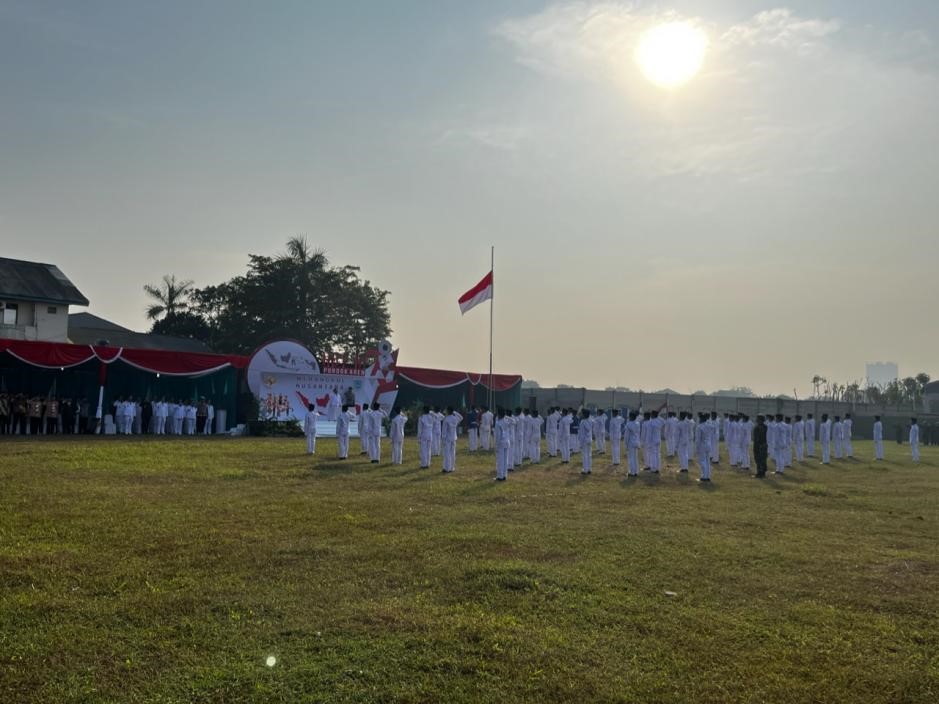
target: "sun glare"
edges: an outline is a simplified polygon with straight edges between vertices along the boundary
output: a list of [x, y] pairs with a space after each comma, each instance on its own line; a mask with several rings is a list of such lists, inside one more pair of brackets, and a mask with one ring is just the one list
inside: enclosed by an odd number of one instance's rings
[[635, 55], [636, 60], [644, 76], [652, 83], [662, 88], [671, 89], [679, 87], [691, 80], [701, 70], [708, 44], [707, 36], [703, 30], [687, 22], [668, 22], [651, 28], [642, 34]]

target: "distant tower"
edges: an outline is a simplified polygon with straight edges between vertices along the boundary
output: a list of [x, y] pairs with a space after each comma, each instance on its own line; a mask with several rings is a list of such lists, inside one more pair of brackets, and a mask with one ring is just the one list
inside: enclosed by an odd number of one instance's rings
[[899, 378], [898, 365], [894, 362], [873, 362], [866, 364], [866, 377], [868, 386], [873, 386], [882, 388], [895, 381]]

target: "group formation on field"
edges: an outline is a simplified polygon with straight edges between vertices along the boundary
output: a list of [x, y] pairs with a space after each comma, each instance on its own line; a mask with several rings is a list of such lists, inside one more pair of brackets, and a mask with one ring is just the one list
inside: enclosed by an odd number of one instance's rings
[[[782, 474], [795, 463], [815, 457], [816, 443], [820, 446], [822, 464], [854, 456], [851, 415], [830, 417], [824, 413], [818, 423], [813, 416], [758, 415], [755, 420], [744, 414], [697, 413], [682, 411], [621, 413], [618, 409], [597, 411], [551, 408], [545, 417], [536, 410], [497, 408], [495, 414], [486, 407], [471, 408], [465, 416], [451, 408], [424, 407], [417, 419], [417, 438], [420, 469], [429, 469], [435, 456], [441, 456], [443, 473], [455, 471], [457, 442], [461, 429], [465, 427], [469, 452], [495, 451], [496, 480], [505, 481], [509, 473], [526, 462], [540, 464], [544, 443], [547, 455], [567, 465], [574, 454], [580, 454], [581, 474], [591, 475], [595, 455], [609, 455], [612, 466], [619, 466], [625, 448], [628, 477], [638, 477], [641, 469], [657, 475], [661, 470], [663, 453], [667, 459], [677, 458], [678, 472], [687, 473], [692, 462], [698, 466], [699, 481], [711, 482], [711, 467], [722, 460], [722, 443], [729, 466], [747, 471], [755, 464], [755, 477], [763, 478], [771, 461], [775, 474]], [[382, 428], [387, 420], [392, 448], [392, 464], [402, 464], [407, 414], [397, 407], [389, 415], [375, 403], [357, 416], [362, 452], [373, 464], [381, 461]], [[336, 422], [339, 459], [348, 458], [350, 423], [356, 418], [345, 405]], [[304, 424], [308, 453], [315, 453], [318, 412], [311, 406]], [[884, 459], [884, 428], [878, 415], [873, 426], [875, 461]], [[919, 462], [919, 427], [913, 417], [909, 434], [913, 460]]]

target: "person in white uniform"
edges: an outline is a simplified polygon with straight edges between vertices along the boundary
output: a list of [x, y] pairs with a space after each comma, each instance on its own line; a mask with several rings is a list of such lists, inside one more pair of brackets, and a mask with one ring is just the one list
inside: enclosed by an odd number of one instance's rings
[[843, 422], [843, 433], [844, 453], [846, 458], [853, 459], [853, 447], [852, 443], [853, 431], [853, 421], [850, 413], [847, 413]]
[[453, 407], [451, 406], [446, 408], [446, 412], [442, 424], [442, 444], [443, 464], [442, 473], [449, 473], [455, 471], [456, 446], [458, 430], [459, 426], [463, 419], [462, 415], [454, 411]]
[[804, 426], [806, 446], [807, 456], [814, 457], [815, 455], [816, 423], [813, 414], [808, 414]]
[[336, 417], [336, 431], [338, 455], [338, 459], [343, 460], [348, 459], [349, 443], [349, 431], [352, 418], [349, 409], [349, 405], [341, 405], [339, 414]]
[[710, 468], [712, 453], [711, 444], [713, 440], [713, 425], [709, 425], [709, 422], [714, 419], [708, 418], [707, 413], [701, 413], [699, 417], [699, 422], [695, 430], [695, 443], [696, 455], [700, 470], [700, 474], [699, 481], [705, 482], [709, 482], [711, 473]]
[[432, 456], [438, 456], [442, 455], [442, 439], [443, 435], [442, 431], [443, 425], [444, 415], [439, 407], [435, 406], [432, 413], [434, 420], [433, 437]]
[[830, 464], [831, 456], [831, 422], [827, 414], [823, 414], [821, 420], [819, 427], [819, 435], [822, 453], [822, 458], [821, 462], [824, 466]]
[[495, 432], [494, 439], [495, 443], [496, 465], [496, 481], [506, 481], [510, 456], [512, 451], [511, 444], [513, 430], [506, 417], [505, 411], [501, 407], [497, 409], [497, 418], [495, 424]]
[[[348, 412], [346, 411], [341, 411], [342, 405], [342, 399], [338, 392], [338, 388], [334, 387], [328, 394], [327, 405], [326, 411], [328, 420], [334, 422], [338, 419], [340, 412]], [[345, 407], [348, 411], [348, 406]]]
[[634, 411], [629, 412], [629, 419], [625, 427], [625, 434], [628, 468], [628, 476], [634, 477], [639, 475], [639, 472], [640, 425], [638, 418], [638, 414]]
[[429, 468], [431, 462], [434, 431], [436, 424], [436, 417], [429, 406], [424, 406], [423, 411], [418, 420], [417, 437], [419, 448], [420, 469], [425, 469]]
[[180, 401], [176, 406], [174, 413], [174, 434], [179, 435], [183, 435], [183, 426], [186, 415], [186, 406]]
[[593, 430], [597, 448], [598, 454], [605, 454], [606, 450], [606, 427], [607, 417], [605, 413], [602, 409], [599, 408], [594, 419], [594, 426]]
[[805, 424], [801, 415], [796, 415], [794, 424], [793, 425], [793, 437], [796, 461], [800, 463], [804, 462], [805, 436]]
[[532, 412], [529, 419], [530, 428], [529, 435], [529, 457], [532, 463], [539, 464], [541, 457], [541, 447], [542, 431], [544, 424], [544, 420], [540, 415], [536, 408]]
[[622, 437], [624, 421], [618, 409], [612, 409], [611, 414], [609, 432], [612, 464], [615, 466], [620, 464], [621, 453], [622, 449]]
[[468, 411], [466, 418], [467, 424], [467, 432], [468, 448], [470, 452], [477, 452], [479, 445], [479, 434], [480, 412], [478, 408], [474, 407]]
[[588, 409], [583, 409], [579, 426], [578, 435], [578, 442], [582, 456], [582, 474], [586, 475], [591, 473], [592, 469], [593, 424], [590, 417], [590, 413]]
[[304, 434], [306, 438], [307, 446], [307, 454], [315, 454], [317, 434], [317, 419], [320, 414], [316, 411], [315, 404], [308, 404], [308, 409], [304, 419]]
[[480, 418], [480, 445], [482, 450], [489, 452], [491, 445], [494, 417], [492, 412], [485, 406], [483, 406]]
[[693, 439], [694, 429], [689, 413], [682, 411], [677, 421], [675, 444], [675, 449], [678, 456], [680, 472], [688, 472]]
[[914, 463], [919, 463], [920, 459], [920, 447], [919, 449], [920, 431], [916, 417], [911, 419], [911, 426], [909, 436], [909, 440], [911, 451], [912, 459]]
[[881, 416], [875, 416], [875, 421], [873, 427], [873, 439], [875, 451], [875, 461], [880, 461], [884, 459], [884, 445], [883, 424], [881, 420]]
[[558, 440], [559, 427], [561, 416], [560, 409], [556, 407], [552, 407], [546, 419], [546, 427], [545, 431], [547, 447], [548, 457], [556, 457], [559, 451]]
[[390, 437], [392, 445], [392, 464], [400, 466], [403, 462], [403, 451], [404, 435], [407, 417], [397, 406], [392, 410], [392, 417], [390, 425]]
[[195, 404], [187, 404], [185, 420], [186, 435], [192, 436], [195, 433], [197, 409]]
[[571, 428], [574, 419], [572, 409], [566, 409], [560, 419], [558, 427], [558, 447], [562, 464], [569, 464], [571, 453]]
[[214, 427], [215, 409], [213, 403], [210, 400], [207, 405], [207, 412], [204, 430], [204, 435], [210, 435], [214, 433], [213, 425]]
[[677, 452], [677, 446], [679, 431], [679, 426], [680, 420], [675, 412], [669, 411], [666, 418], [664, 432], [666, 448], [666, 458], [673, 458]]
[[381, 458], [381, 433], [383, 421], [387, 418], [386, 412], [382, 410], [378, 402], [373, 402], [370, 410], [369, 435], [368, 439], [369, 445], [369, 456], [371, 463], [379, 463]]
[[840, 416], [835, 416], [832, 431], [832, 438], [834, 454], [834, 459], [843, 459], [843, 454], [844, 430], [844, 426]]

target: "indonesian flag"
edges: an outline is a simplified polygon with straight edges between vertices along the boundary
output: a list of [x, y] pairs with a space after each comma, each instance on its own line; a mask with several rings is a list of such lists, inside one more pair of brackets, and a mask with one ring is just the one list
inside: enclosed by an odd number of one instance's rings
[[480, 282], [460, 297], [458, 301], [462, 315], [472, 308], [486, 300], [492, 299], [493, 295], [493, 273], [491, 270]]

